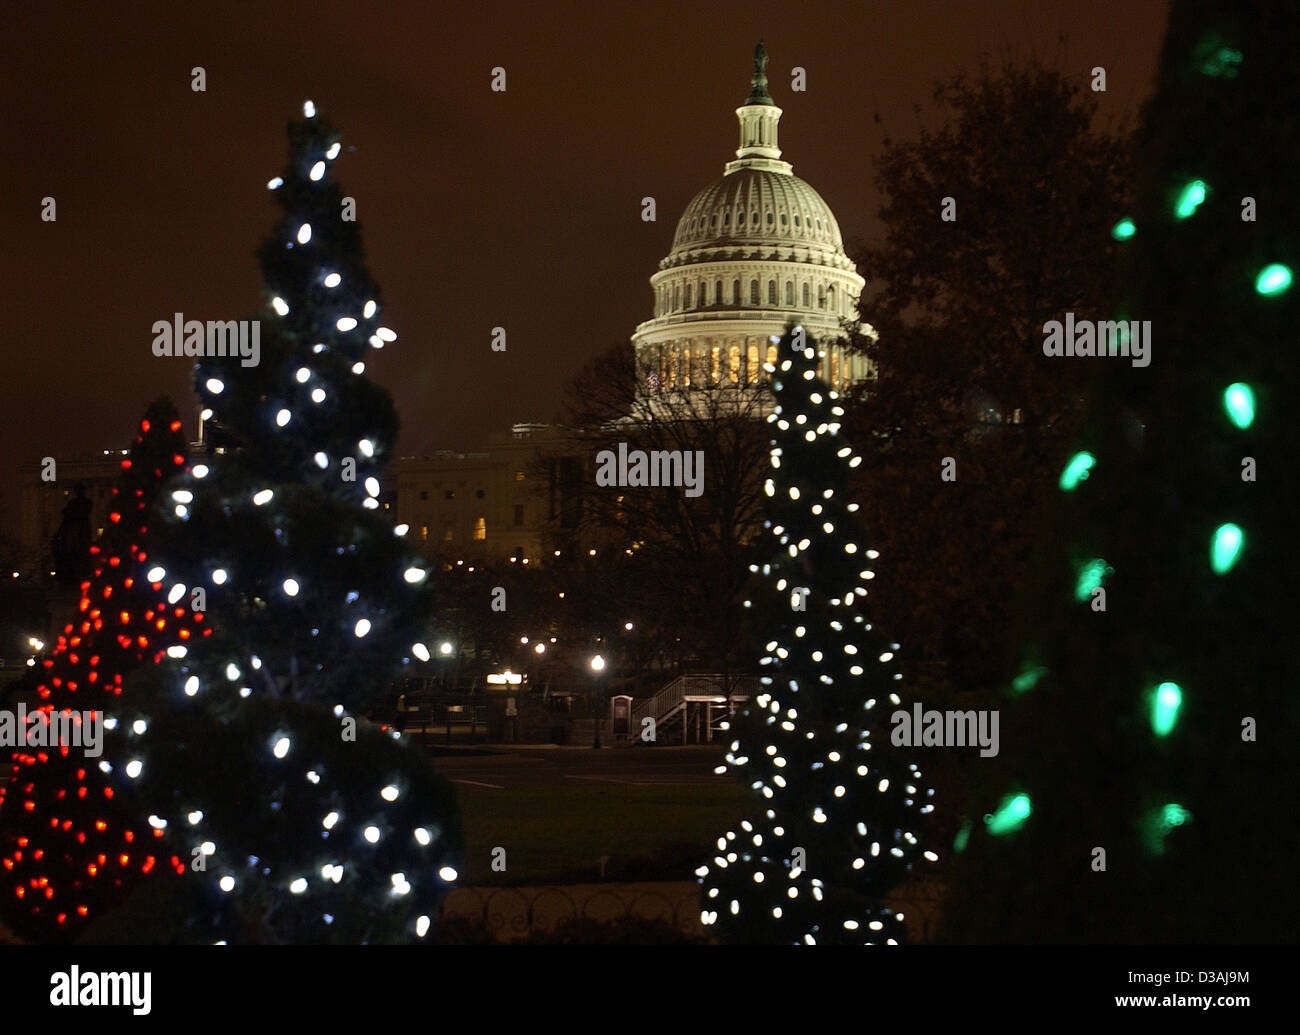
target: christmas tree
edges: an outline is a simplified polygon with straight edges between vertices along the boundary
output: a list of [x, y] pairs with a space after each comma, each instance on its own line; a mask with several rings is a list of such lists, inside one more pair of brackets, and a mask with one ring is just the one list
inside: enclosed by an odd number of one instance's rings
[[799, 327], [781, 339], [772, 375], [771, 466], [764, 488], [773, 559], [753, 569], [760, 588], [744, 606], [753, 610], [763, 646], [761, 691], [733, 725], [726, 763], [755, 793], [760, 811], [718, 839], [716, 856], [696, 871], [704, 888], [703, 920], [721, 940], [738, 943], [882, 943], [903, 941], [902, 916], [881, 904], [885, 896], [911, 870], [919, 855], [936, 860], [921, 840], [932, 794], [918, 766], [889, 746], [886, 711], [902, 705], [897, 645], [869, 619], [866, 604], [875, 557], [847, 492], [850, 470], [861, 462], [839, 433], [844, 408], [819, 375], [819, 353]]
[[382, 700], [402, 663], [430, 657], [423, 640], [433, 604], [426, 566], [379, 509], [379, 475], [394, 446], [398, 422], [388, 393], [365, 378], [365, 356], [396, 338], [379, 320], [379, 295], [366, 267], [353, 210], [330, 173], [340, 150], [339, 135], [309, 101], [289, 127], [290, 153], [284, 172], [269, 183], [284, 213], [260, 253], [270, 309], [261, 319], [260, 348], [200, 360], [195, 371], [205, 422], [220, 431], [222, 446], [170, 487], [154, 579], [207, 615], [213, 635], [201, 644], [171, 652], [166, 664], [141, 680], [120, 720], [132, 731], [130, 771], [155, 821], [182, 850], [193, 884], [170, 936], [248, 942], [373, 942], [421, 939], [455, 873], [460, 831], [453, 796], [421, 753], [355, 717]]
[[1090, 422], [1059, 478], [1061, 517], [1028, 600], [1023, 666], [1008, 690], [999, 763], [975, 791], [976, 815], [958, 837], [961, 878], [948, 912], [949, 936], [973, 941], [1182, 943], [1293, 940], [1299, 919], [1293, 864], [1300, 846], [1293, 807], [1299, 793], [1294, 747], [1300, 732], [1293, 639], [1295, 566], [1290, 539], [1300, 517], [1292, 467], [1300, 445], [1300, 427], [1284, 406], [1300, 385], [1288, 347], [1300, 318], [1291, 272], [1300, 258], [1300, 130], [1294, 116], [1300, 97], [1293, 56], [1300, 29], [1292, 4], [1195, 1], [1174, 4], [1155, 94], [1145, 114], [1137, 208], [1117, 215], [1114, 236], [1127, 243], [1117, 318], [1141, 322], [1147, 365], [1134, 362], [1136, 341], [1122, 337], [1123, 355], [1042, 361], [1106, 364]]
[[183, 870], [180, 859], [161, 843], [162, 831], [151, 828], [130, 799], [128, 783], [115, 765], [117, 730], [104, 731], [105, 713], [117, 710], [127, 674], [158, 661], [169, 647], [199, 640], [209, 632], [203, 616], [171, 599], [145, 575], [151, 567], [149, 513], [162, 484], [185, 466], [185, 442], [174, 406], [162, 398], [150, 406], [112, 492], [105, 534], [88, 550], [94, 569], [81, 586], [78, 614], [39, 663], [42, 670], [30, 722], [14, 722], [27, 741], [12, 756], [12, 782], [0, 786], [0, 862], [5, 870], [1, 903], [5, 920], [20, 935], [35, 941], [67, 941], [127, 896], [146, 875]]

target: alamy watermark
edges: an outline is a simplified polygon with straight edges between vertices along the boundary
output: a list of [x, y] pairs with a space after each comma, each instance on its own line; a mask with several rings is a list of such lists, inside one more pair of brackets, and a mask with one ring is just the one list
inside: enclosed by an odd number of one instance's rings
[[1066, 312], [1064, 321], [1050, 320], [1043, 325], [1043, 354], [1049, 357], [1117, 357], [1131, 357], [1133, 367], [1147, 367], [1151, 360], [1151, 321], [1109, 321], [1075, 320], [1073, 312]]
[[935, 709], [925, 710], [920, 703], [914, 703], [912, 711], [898, 710], [891, 714], [891, 743], [897, 747], [961, 747], [980, 746], [980, 757], [995, 757], [999, 751], [999, 712], [995, 710], [940, 711]]
[[80, 1007], [93, 1006], [130, 1007], [135, 1016], [148, 1015], [151, 1011], [151, 972], [105, 972], [93, 971], [81, 972], [77, 965], [72, 965], [68, 971], [59, 971], [52, 974], [50, 980], [51, 987], [49, 999], [51, 1005]]
[[617, 451], [603, 450], [597, 454], [596, 485], [603, 487], [685, 487], [685, 496], [693, 498], [702, 496], [704, 480], [704, 451], [629, 450], [626, 442], [619, 442]]
[[240, 358], [242, 367], [256, 367], [260, 361], [260, 320], [201, 321], [185, 320], [182, 313], [176, 312], [172, 323], [161, 319], [152, 325], [153, 334], [152, 353], [159, 357], [222, 358]]
[[0, 748], [56, 748], [61, 745], [83, 749], [87, 758], [98, 758], [102, 752], [104, 723], [103, 713], [98, 711], [27, 711], [25, 704], [19, 703], [16, 711], [0, 710]]

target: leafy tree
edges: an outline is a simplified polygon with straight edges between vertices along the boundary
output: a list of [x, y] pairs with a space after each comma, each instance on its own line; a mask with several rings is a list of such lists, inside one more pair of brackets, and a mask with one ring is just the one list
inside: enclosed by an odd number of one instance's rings
[[[875, 172], [884, 239], [855, 247], [855, 260], [869, 282], [859, 308], [879, 337], [853, 332], [853, 343], [870, 358], [878, 376], [856, 395], [847, 423], [864, 445], [860, 495], [870, 527], [877, 530], [886, 580], [881, 598], [930, 680], [952, 679], [957, 690], [984, 690], [1000, 676], [1006, 663], [1005, 604], [1016, 588], [1040, 520], [1048, 472], [1057, 470], [1096, 366], [1085, 361], [1049, 359], [1042, 354], [1042, 325], [1070, 310], [1082, 319], [1108, 316], [1111, 254], [1118, 245], [1105, 234], [1124, 210], [1129, 144], [1125, 131], [1097, 129], [1096, 100], [1086, 83], [1039, 65], [1007, 63], [940, 81], [932, 95], [939, 126], [903, 143], [888, 140]], [[955, 481], [943, 481], [945, 457], [955, 462]]]
[[[636, 603], [642, 628], [659, 630], [661, 642], [686, 644], [681, 660], [717, 670], [734, 668], [745, 655], [738, 609], [718, 606], [719, 601], [735, 601], [745, 583], [762, 515], [761, 477], [767, 446], [761, 419], [765, 391], [722, 383], [694, 385], [689, 393], [646, 394], [641, 390], [631, 345], [620, 345], [599, 356], [567, 387], [565, 420], [574, 430], [569, 449], [593, 460], [604, 449], [617, 451], [621, 442], [631, 451], [703, 452], [705, 481], [700, 496], [687, 496], [683, 490], [658, 487], [591, 487], [583, 496], [582, 515], [573, 540], [632, 558], [602, 563], [606, 570], [605, 596]], [[628, 608], [624, 603], [614, 613], [617, 617]]]

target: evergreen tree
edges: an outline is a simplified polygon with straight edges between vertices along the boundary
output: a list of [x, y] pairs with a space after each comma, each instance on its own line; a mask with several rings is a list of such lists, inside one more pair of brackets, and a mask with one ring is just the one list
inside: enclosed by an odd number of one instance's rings
[[978, 819], [959, 835], [962, 878], [948, 911], [949, 936], [974, 941], [1179, 943], [1293, 940], [1299, 920], [1293, 864], [1300, 847], [1294, 804], [1300, 794], [1294, 748], [1300, 733], [1294, 639], [1295, 563], [1291, 538], [1300, 520], [1293, 466], [1300, 449], [1300, 426], [1284, 406], [1300, 385], [1288, 347], [1300, 318], [1291, 272], [1300, 258], [1300, 128], [1295, 119], [1300, 93], [1293, 60], [1300, 22], [1291, 3], [1191, 1], [1174, 4], [1155, 94], [1143, 116], [1137, 208], [1113, 232], [1126, 246], [1120, 317], [1149, 323], [1148, 367], [1123, 359], [1043, 359], [1043, 363], [1104, 363], [1104, 379], [1076, 451], [1060, 474], [1060, 520], [1028, 600], [1023, 670], [1011, 686], [1001, 734], [1004, 751], [976, 792]]
[[[160, 843], [163, 831], [151, 828], [130, 797], [128, 784], [117, 766], [119, 731], [91, 732], [119, 708], [125, 677], [139, 667], [155, 664], [169, 647], [198, 640], [209, 633], [203, 615], [166, 598], [160, 586], [149, 582], [151, 530], [148, 515], [162, 484], [185, 466], [185, 447], [180, 421], [170, 400], [160, 399], [149, 407], [111, 496], [105, 533], [89, 550], [93, 570], [82, 586], [78, 612], [40, 663], [41, 671], [26, 744], [12, 754], [12, 782], [0, 786], [0, 861], [4, 869], [0, 907], [9, 926], [28, 939], [47, 942], [72, 939], [107, 910], [122, 902], [145, 875], [184, 869], [179, 858]], [[84, 722], [80, 731], [66, 725], [67, 720]]]
[[924, 817], [934, 809], [919, 767], [889, 746], [885, 711], [902, 705], [897, 645], [871, 621], [865, 605], [876, 556], [846, 494], [850, 470], [861, 462], [840, 434], [842, 402], [818, 375], [819, 353], [798, 327], [781, 339], [772, 378], [771, 467], [764, 488], [772, 557], [754, 570], [760, 588], [750, 606], [764, 646], [762, 692], [740, 713], [725, 762], [756, 794], [760, 811], [718, 839], [716, 856], [696, 871], [704, 887], [703, 919], [723, 941], [825, 944], [903, 941], [902, 917], [883, 905], [884, 896], [911, 870], [919, 854], [933, 862], [938, 856], [923, 847]]
[[223, 446], [172, 487], [165, 511], [158, 579], [205, 610], [214, 634], [142, 680], [128, 724], [148, 731], [132, 742], [134, 768], [151, 813], [175, 840], [194, 878], [189, 900], [178, 910], [168, 937], [253, 942], [374, 942], [422, 938], [454, 874], [460, 831], [453, 796], [422, 753], [354, 717], [382, 700], [399, 666], [430, 655], [422, 640], [433, 607], [427, 567], [379, 509], [379, 475], [394, 446], [398, 422], [388, 393], [365, 378], [365, 355], [396, 338], [379, 320], [379, 294], [366, 268], [354, 212], [329, 171], [340, 150], [339, 135], [309, 101], [289, 127], [289, 164], [270, 184], [284, 213], [260, 253], [270, 310], [263, 315], [260, 356], [206, 357], [197, 364], [197, 385], [207, 419], [220, 429]]

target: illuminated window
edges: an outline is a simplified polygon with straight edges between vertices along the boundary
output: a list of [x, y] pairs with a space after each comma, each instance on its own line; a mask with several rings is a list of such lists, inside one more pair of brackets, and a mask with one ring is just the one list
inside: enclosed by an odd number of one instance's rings
[[740, 383], [741, 350], [739, 345], [729, 345], [728, 364], [728, 378], [731, 383]]
[[421, 525], [420, 531], [420, 535], [421, 541], [427, 541], [428, 539], [429, 528], [427, 524], [425, 525]]
[[775, 366], [777, 355], [777, 349], [776, 345], [769, 343], [767, 347], [766, 356], [766, 362], [771, 365]]
[[450, 542], [454, 541], [454, 533], [453, 526], [449, 521], [445, 526], [443, 536], [443, 542]]
[[515, 478], [516, 482], [525, 480], [525, 472], [521, 470], [515, 472]]
[[710, 384], [719, 384], [721, 368], [721, 346], [715, 345], [711, 349], [710, 376]]
[[485, 540], [486, 536], [486, 525], [484, 516], [479, 516], [475, 518], [473, 532], [473, 539], [477, 541]]
[[760, 370], [759, 367], [759, 349], [757, 343], [748, 345], [747, 352], [747, 382], [753, 384], [758, 383]]
[[832, 387], [838, 387], [840, 376], [840, 359], [838, 350], [832, 350], [830, 354], [830, 383]]

